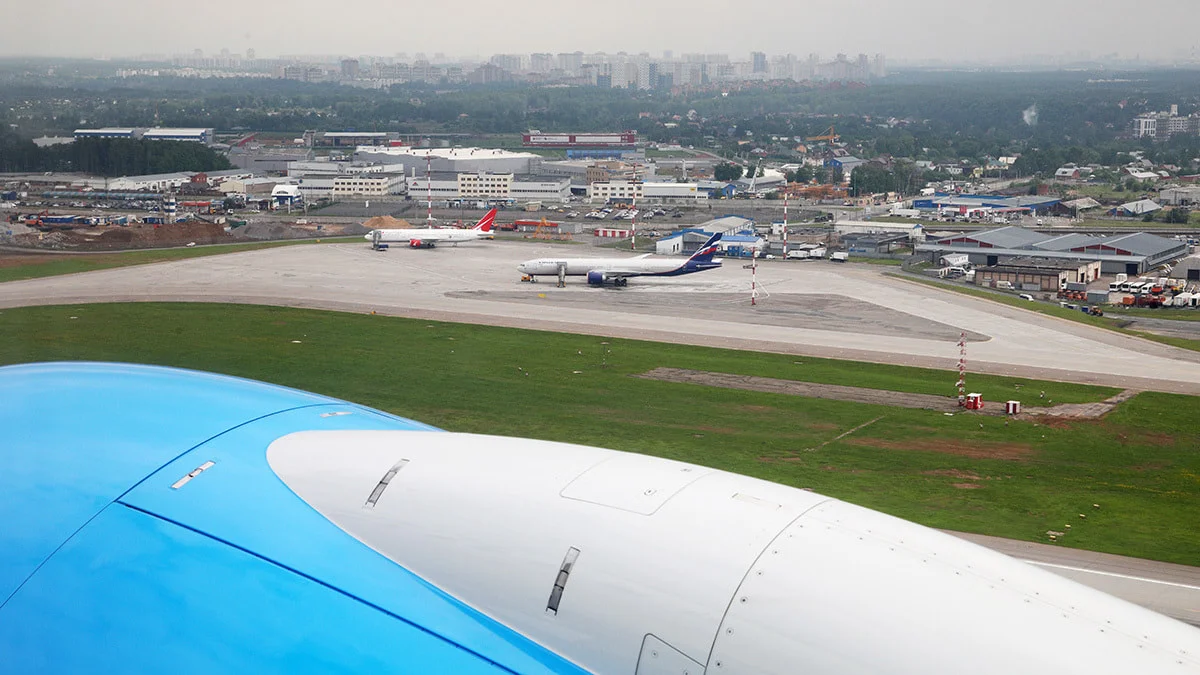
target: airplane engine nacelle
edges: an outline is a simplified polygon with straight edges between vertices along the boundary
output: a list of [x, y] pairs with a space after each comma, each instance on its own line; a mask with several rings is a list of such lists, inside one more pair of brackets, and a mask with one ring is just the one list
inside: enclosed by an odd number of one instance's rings
[[606, 273], [596, 271], [592, 271], [587, 274], [587, 284], [595, 286], [601, 286], [608, 281]]
[[409, 241], [410, 248], [431, 248], [435, 245], [433, 241], [427, 241], [420, 239], [414, 238]]

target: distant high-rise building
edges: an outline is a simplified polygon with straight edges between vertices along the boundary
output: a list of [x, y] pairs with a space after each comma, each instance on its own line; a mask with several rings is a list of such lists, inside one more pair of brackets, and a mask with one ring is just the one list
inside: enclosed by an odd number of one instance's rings
[[252, 60], [256, 58], [256, 52], [254, 48], [248, 48], [246, 51], [246, 60]]
[[874, 70], [873, 75], [878, 78], [883, 78], [887, 77], [887, 72], [885, 56], [881, 53], [877, 53], [874, 57]]
[[663, 50], [662, 55], [663, 60], [669, 61], [673, 59], [673, 50]]
[[535, 53], [530, 55], [530, 70], [535, 73], [548, 73], [555, 69], [556, 59], [554, 55], [549, 53]]
[[341, 62], [341, 75], [343, 79], [353, 80], [359, 76], [360, 70], [360, 65], [358, 59], [343, 59]]
[[584, 63], [584, 54], [579, 51], [569, 53], [559, 53], [557, 56], [558, 68], [572, 75], [576, 75], [580, 73]]
[[751, 52], [752, 64], [752, 73], [768, 73], [768, 63], [766, 54], [762, 52]]

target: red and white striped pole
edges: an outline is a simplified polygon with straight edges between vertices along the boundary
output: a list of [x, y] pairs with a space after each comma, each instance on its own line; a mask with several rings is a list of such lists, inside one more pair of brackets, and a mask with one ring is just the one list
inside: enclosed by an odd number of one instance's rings
[[958, 344], [960, 351], [960, 357], [958, 365], [959, 376], [957, 384], [958, 392], [958, 401], [960, 407], [965, 406], [966, 398], [965, 382], [966, 362], [966, 352], [965, 348], [966, 344], [965, 336], [965, 332], [962, 332]]
[[631, 200], [631, 209], [633, 213], [631, 220], [631, 250], [636, 251], [636, 220], [637, 216], [636, 203], [637, 196], [636, 198], [637, 183], [635, 181], [633, 189], [633, 192]]
[[427, 172], [426, 176], [427, 180], [427, 227], [432, 228], [433, 224], [432, 211], [431, 159], [431, 155], [427, 151]]
[[757, 264], [757, 251], [751, 248], [752, 260], [750, 267], [752, 274], [751, 297], [751, 305], [755, 307], [757, 296], [756, 274]]

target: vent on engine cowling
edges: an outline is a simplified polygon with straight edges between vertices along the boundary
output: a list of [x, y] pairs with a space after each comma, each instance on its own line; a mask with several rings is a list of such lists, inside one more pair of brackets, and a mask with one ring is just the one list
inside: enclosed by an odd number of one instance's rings
[[560, 602], [568, 579], [572, 569], [581, 551], [574, 547], [570, 547], [565, 556], [559, 570], [551, 592], [546, 611], [552, 614], [557, 615]]
[[409, 460], [402, 459], [390, 468], [384, 475], [370, 494], [363, 507], [374, 508], [382, 494], [396, 474], [408, 464]]

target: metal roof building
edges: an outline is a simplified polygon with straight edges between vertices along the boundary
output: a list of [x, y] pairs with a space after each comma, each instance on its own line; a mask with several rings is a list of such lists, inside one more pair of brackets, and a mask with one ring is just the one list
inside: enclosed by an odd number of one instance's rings
[[1029, 195], [1012, 196], [994, 195], [975, 195], [969, 194], [955, 195], [940, 193], [928, 197], [913, 200], [913, 208], [931, 210], [955, 210], [976, 209], [1044, 211], [1058, 204], [1061, 200], [1053, 197]]
[[1102, 265], [1102, 273], [1109, 274], [1124, 273], [1139, 274], [1187, 254], [1187, 244], [1183, 242], [1147, 233], [1135, 233], [1106, 237], [1071, 234], [1054, 237], [1013, 226], [1009, 226], [986, 231], [956, 235], [930, 243], [916, 245], [916, 251], [939, 256], [948, 253], [968, 253], [972, 264], [993, 266], [1010, 257], [1035, 255], [1041, 258], [1054, 258], [1076, 260], [1099, 260]]

